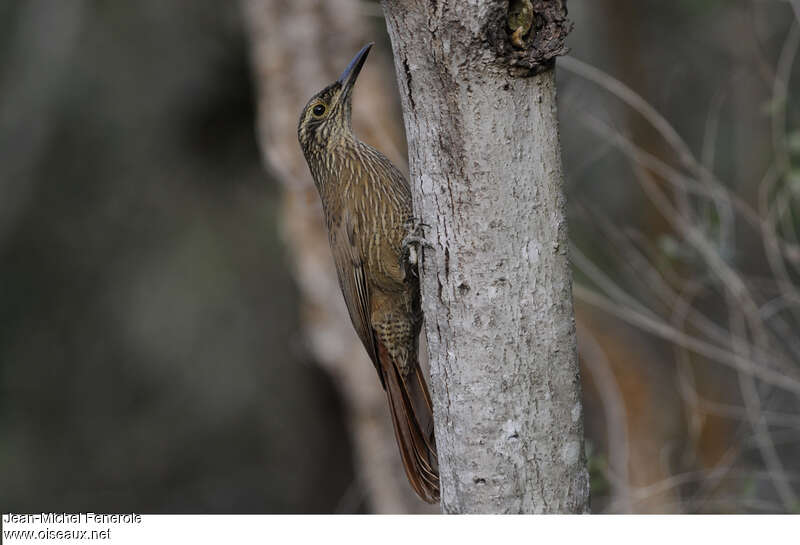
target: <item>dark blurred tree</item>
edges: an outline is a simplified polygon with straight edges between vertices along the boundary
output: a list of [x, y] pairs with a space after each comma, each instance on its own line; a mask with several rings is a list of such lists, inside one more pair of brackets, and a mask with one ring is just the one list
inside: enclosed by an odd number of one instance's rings
[[337, 396], [299, 340], [296, 290], [283, 264], [283, 248], [277, 236], [275, 185], [263, 177], [252, 129], [253, 107], [244, 36], [236, 8], [208, 1], [122, 3], [25, 1], [0, 3], [0, 185], [0, 507], [0, 511], [289, 512], [357, 511], [362, 504], [346, 494], [353, 477], [351, 455]]

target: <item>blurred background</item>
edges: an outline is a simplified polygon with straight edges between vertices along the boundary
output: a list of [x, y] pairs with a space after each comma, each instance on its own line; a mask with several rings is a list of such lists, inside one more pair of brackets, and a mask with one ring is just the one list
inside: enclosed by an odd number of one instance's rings
[[[306, 99], [335, 78], [361, 43], [378, 42], [360, 81], [354, 104], [357, 132], [404, 167], [405, 147], [388, 41], [379, 5], [365, 0], [108, 2], [99, 0], [1, 0], [0, 5], [0, 511], [275, 513], [431, 512], [409, 495], [396, 453], [378, 381], [346, 319], [320, 222], [319, 204], [295, 139], [297, 116]], [[569, 0], [571, 57], [558, 62], [559, 99], [594, 512], [799, 512], [800, 506], [800, 80], [796, 77], [800, 0]]]

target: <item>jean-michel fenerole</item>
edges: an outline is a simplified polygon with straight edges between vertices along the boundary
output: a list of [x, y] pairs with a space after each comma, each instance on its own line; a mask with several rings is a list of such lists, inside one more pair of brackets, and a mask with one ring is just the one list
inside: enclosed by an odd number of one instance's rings
[[141, 524], [142, 520], [141, 515], [137, 514], [103, 514], [91, 513], [50, 513], [28, 514], [3, 514], [2, 519], [3, 523], [11, 524], [15, 523], [20, 524], [40, 524], [44, 523], [57, 524]]

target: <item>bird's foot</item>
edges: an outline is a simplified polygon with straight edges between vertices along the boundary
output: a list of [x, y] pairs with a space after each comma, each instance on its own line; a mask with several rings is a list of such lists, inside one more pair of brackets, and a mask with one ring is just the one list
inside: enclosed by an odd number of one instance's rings
[[431, 227], [417, 218], [412, 217], [405, 221], [406, 235], [402, 242], [402, 245], [404, 249], [414, 245], [433, 249], [433, 245], [427, 241], [425, 237], [424, 228]]
[[405, 224], [407, 233], [402, 242], [403, 256], [404, 260], [411, 270], [411, 273], [417, 276], [417, 270], [422, 253], [422, 249], [427, 248], [433, 248], [432, 244], [425, 239], [424, 228], [429, 226], [416, 218], [410, 218]]

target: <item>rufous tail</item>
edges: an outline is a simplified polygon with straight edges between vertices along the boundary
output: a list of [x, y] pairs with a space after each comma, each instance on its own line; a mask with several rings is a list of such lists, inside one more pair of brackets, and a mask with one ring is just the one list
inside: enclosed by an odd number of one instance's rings
[[429, 503], [437, 503], [440, 497], [440, 484], [435, 439], [433, 429], [433, 417], [431, 400], [424, 377], [417, 363], [407, 377], [403, 378], [385, 348], [379, 342], [379, 358], [396, 438], [407, 477], [413, 489], [421, 499]]

